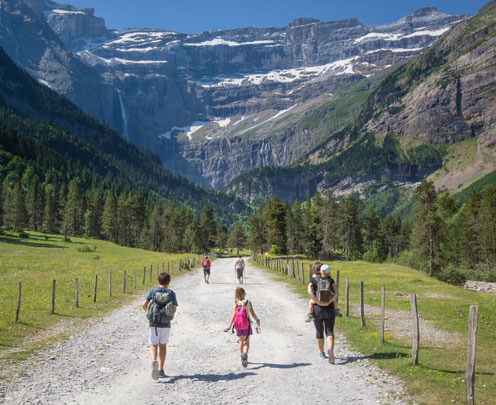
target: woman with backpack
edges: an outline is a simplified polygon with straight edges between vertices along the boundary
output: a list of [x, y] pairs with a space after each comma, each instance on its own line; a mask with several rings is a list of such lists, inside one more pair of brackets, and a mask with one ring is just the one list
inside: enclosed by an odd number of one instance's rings
[[233, 312], [228, 327], [224, 329], [225, 332], [229, 331], [233, 325], [236, 330], [236, 334], [239, 338], [239, 341], [242, 366], [246, 368], [248, 364], [248, 356], [250, 335], [252, 335], [251, 321], [250, 316], [256, 321], [258, 328], [260, 325], [260, 320], [256, 315], [253, 309], [253, 307], [250, 301], [246, 299], [246, 293], [244, 289], [238, 286], [235, 291], [235, 298], [233, 308]]
[[326, 337], [328, 348], [328, 360], [330, 364], [335, 364], [334, 347], [334, 331], [335, 313], [334, 309], [335, 303], [338, 297], [338, 291], [336, 283], [330, 276], [330, 266], [323, 264], [320, 268], [320, 276], [311, 279], [308, 285], [308, 291], [309, 297], [316, 303], [313, 305], [314, 317], [314, 324], [316, 331], [316, 339], [318, 348], [320, 353], [319, 356], [322, 360], [326, 358], [324, 351], [324, 332]]

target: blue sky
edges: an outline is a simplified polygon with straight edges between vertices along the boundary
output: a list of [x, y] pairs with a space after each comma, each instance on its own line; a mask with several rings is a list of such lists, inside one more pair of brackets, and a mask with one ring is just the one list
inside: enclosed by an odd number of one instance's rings
[[253, 26], [258, 27], [283, 27], [292, 19], [298, 17], [313, 17], [323, 21], [331, 21], [354, 17], [364, 24], [375, 25], [392, 22], [424, 6], [436, 6], [440, 11], [452, 14], [474, 14], [487, 2], [484, 0], [333, 0], [168, 0], [58, 0], [80, 7], [88, 7], [95, 8], [95, 15], [105, 18], [108, 27], [119, 29], [129, 27], [165, 28], [184, 33], [196, 33], [208, 30]]

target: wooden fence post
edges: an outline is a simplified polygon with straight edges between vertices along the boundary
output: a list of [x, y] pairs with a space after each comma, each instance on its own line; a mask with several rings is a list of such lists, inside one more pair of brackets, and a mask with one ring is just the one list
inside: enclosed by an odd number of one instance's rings
[[162, 262], [162, 272], [166, 271], [165, 270], [165, 264], [166, 263]]
[[313, 264], [309, 263], [309, 283], [312, 279], [312, 265]]
[[419, 322], [417, 306], [417, 298], [416, 294], [411, 294], [410, 297], [412, 316], [413, 335], [412, 354], [412, 365], [418, 365], [419, 338]]
[[167, 271], [169, 274], [170, 268], [170, 264], [168, 260], [167, 265]]
[[150, 282], [152, 282], [153, 267], [153, 265], [150, 265]]
[[301, 271], [302, 283], [305, 284], [304, 266], [304, 263], [301, 263]]
[[361, 323], [361, 327], [363, 327], [365, 326], [364, 307], [364, 283], [362, 280], [360, 283], [360, 311]]
[[109, 286], [109, 297], [112, 297], [112, 274], [113, 273], [109, 272], [109, 280], [108, 278]]
[[381, 292], [382, 297], [381, 302], [381, 343], [384, 343], [385, 320], [385, 287], [383, 286], [382, 285]]
[[123, 282], [123, 294], [127, 293], [126, 292], [126, 285], [127, 273], [128, 272], [124, 271]]
[[143, 284], [145, 284], [146, 276], [146, 266], [144, 266], [143, 271]]
[[76, 307], [79, 307], [79, 281], [77, 277], [75, 280], [76, 297]]
[[350, 278], [346, 277], [345, 290], [345, 314], [347, 318], [349, 315], [349, 279]]
[[96, 274], [95, 279], [94, 294], [93, 301], [96, 302], [97, 296], [97, 292], [98, 278], [98, 274], [97, 276]]
[[55, 304], [56, 286], [56, 280], [53, 280], [52, 289], [52, 299], [51, 314], [54, 314], [55, 312]]
[[16, 311], [15, 320], [16, 324], [19, 320], [19, 316], [21, 303], [22, 287], [22, 284], [23, 283], [19, 282], [18, 287], [18, 295]]
[[339, 295], [340, 279], [340, 271], [337, 271], [336, 274], [336, 283], [338, 291], [338, 295]]
[[478, 317], [478, 306], [471, 305], [470, 309], [469, 318], [469, 336], [468, 345], [467, 364], [465, 376], [466, 392], [466, 399], [467, 405], [474, 405], [474, 394], [475, 372], [476, 344], [477, 337]]

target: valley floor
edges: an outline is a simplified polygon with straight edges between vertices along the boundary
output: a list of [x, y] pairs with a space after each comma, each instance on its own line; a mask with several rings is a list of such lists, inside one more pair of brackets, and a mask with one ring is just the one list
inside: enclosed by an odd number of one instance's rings
[[[52, 349], [40, 354], [35, 367], [25, 370], [25, 375], [7, 386], [3, 400], [6, 404], [21, 403], [94, 404], [156, 404], [166, 402], [170, 404], [261, 404], [299, 404], [303, 403], [324, 404], [377, 404], [405, 402], [400, 384], [394, 379], [376, 368], [359, 354], [351, 351], [342, 336], [337, 337], [335, 366], [318, 358], [313, 325], [304, 322], [308, 304], [289, 290], [285, 284], [272, 280], [270, 275], [247, 264], [245, 288], [257, 314], [262, 319], [262, 333], [252, 335], [248, 368], [241, 367], [236, 335], [222, 332], [229, 322], [236, 283], [233, 267], [234, 259], [220, 259], [213, 262], [211, 284], [204, 284], [201, 269], [172, 280], [171, 287], [176, 291], [179, 305], [172, 327], [165, 370], [168, 377], [155, 382], [152, 378], [147, 343], [147, 325], [144, 313], [141, 308], [142, 298], [118, 310]], [[33, 364], [32, 359], [25, 364]]]

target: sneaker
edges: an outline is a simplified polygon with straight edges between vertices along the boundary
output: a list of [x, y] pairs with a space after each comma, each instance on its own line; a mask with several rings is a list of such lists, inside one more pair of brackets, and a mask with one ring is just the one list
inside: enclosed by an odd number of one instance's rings
[[321, 359], [325, 359], [326, 357], [324, 352], [322, 352], [319, 354], [319, 358]]
[[315, 317], [313, 313], [308, 313], [307, 315], [307, 319], [306, 317], [305, 322], [312, 322], [315, 318]]
[[335, 364], [335, 357], [333, 352], [330, 348], [328, 351], [328, 360], [330, 364]]
[[159, 373], [159, 378], [166, 378], [167, 376], [164, 372], [164, 370], [160, 370]]
[[156, 360], [152, 361], [152, 373], [151, 375], [153, 380], [158, 380], [159, 376], [159, 372], [158, 367], [159, 367], [158, 362], [159, 361]]
[[241, 357], [242, 362], [241, 360], [241, 362], [243, 367], [246, 368], [248, 364], [248, 362], [247, 358], [248, 358], [247, 354], [242, 354]]

